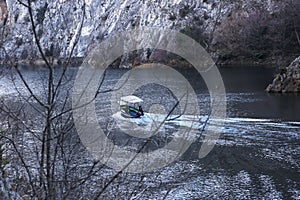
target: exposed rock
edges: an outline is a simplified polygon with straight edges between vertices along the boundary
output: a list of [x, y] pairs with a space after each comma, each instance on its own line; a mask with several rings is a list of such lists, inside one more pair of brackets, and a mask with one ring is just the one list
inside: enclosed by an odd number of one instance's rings
[[[205, 13], [209, 13], [210, 22], [216, 19], [215, 14], [218, 8], [212, 8], [211, 3], [204, 3], [200, 1], [187, 0], [128, 0], [124, 1], [106, 0], [101, 1], [95, 0], [79, 1], [57, 0], [42, 0], [40, 1], [32, 1], [33, 15], [36, 25], [36, 31], [45, 52], [51, 52], [53, 48], [53, 56], [59, 59], [64, 59], [73, 51], [73, 57], [84, 57], [90, 48], [98, 44], [107, 37], [121, 31], [142, 26], [163, 27], [178, 30], [184, 29], [187, 25], [192, 24], [195, 16], [202, 19]], [[9, 35], [3, 45], [4, 50], [0, 49], [0, 59], [6, 57], [7, 52], [9, 57], [23, 58], [25, 54], [29, 60], [34, 60], [40, 57], [33, 35], [27, 8], [14, 0], [6, 0], [8, 14], [7, 35]], [[209, 19], [204, 25], [209, 30]], [[73, 44], [77, 44], [73, 50]], [[22, 53], [27, 50], [26, 54]]]
[[289, 66], [281, 70], [281, 72], [277, 74], [276, 75], [273, 81], [266, 89], [267, 92], [280, 92], [284, 93], [291, 92], [300, 92], [300, 56], [294, 60]]
[[[229, 2], [227, 3], [222, 0], [211, 0], [207, 1], [197, 0], [127, 0], [123, 1], [109, 0], [91, 0], [81, 1], [59, 0], [40, 0], [31, 2], [34, 20], [36, 24], [36, 31], [45, 52], [50, 52], [56, 59], [63, 59], [67, 57], [72, 50], [74, 57], [84, 57], [91, 47], [98, 44], [107, 37], [113, 34], [124, 30], [141, 26], [163, 27], [178, 30], [182, 30], [189, 26], [203, 29], [207, 34], [211, 34], [216, 24], [221, 24], [223, 18], [239, 3]], [[0, 52], [0, 60], [8, 57], [12, 57], [30, 60], [34, 60], [40, 57], [33, 35], [27, 8], [18, 1], [14, 0], [0, 0], [2, 13], [6, 12], [7, 18], [6, 36]], [[261, 3], [270, 8], [273, 6], [265, 3]], [[243, 10], [247, 11], [251, 9], [243, 6]], [[251, 0], [260, 4], [261, 0]], [[277, 0], [271, 0], [267, 2], [277, 2]], [[242, 5], [248, 5], [244, 1]], [[73, 50], [73, 44], [77, 44]], [[1, 18], [1, 23], [5, 20]]]

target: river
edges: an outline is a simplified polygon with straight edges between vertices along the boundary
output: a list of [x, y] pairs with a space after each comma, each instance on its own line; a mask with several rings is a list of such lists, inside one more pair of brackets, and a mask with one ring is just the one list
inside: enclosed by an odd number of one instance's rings
[[[269, 94], [263, 91], [272, 80], [275, 73], [275, 68], [263, 67], [243, 66], [245, 67], [223, 67], [219, 69], [224, 82], [226, 93], [227, 110], [224, 128], [214, 148], [205, 158], [199, 159], [197, 155], [201, 143], [193, 143], [181, 158], [167, 166], [157, 171], [145, 173], [139, 176], [128, 176], [121, 178], [119, 183], [122, 189], [117, 197], [126, 197], [132, 189], [131, 198], [174, 199], [300, 199], [300, 94]], [[187, 69], [177, 69], [189, 82], [193, 88], [198, 98], [199, 107], [204, 116], [208, 114], [210, 102], [207, 89], [200, 75], [193, 70]], [[150, 107], [160, 98], [162, 102], [171, 103], [169, 91], [158, 85], [148, 85], [139, 88], [134, 94], [145, 99], [145, 111], [149, 112]], [[45, 69], [32, 70], [31, 68], [23, 68], [22, 72], [36, 94], [43, 96], [46, 76]], [[96, 102], [97, 115], [100, 120], [101, 127], [105, 127], [105, 123], [110, 122], [112, 113], [107, 111], [110, 107], [110, 93], [100, 94]], [[0, 80], [0, 98], [9, 101], [20, 95], [14, 88], [9, 75], [4, 73]], [[103, 86], [104, 89], [110, 88], [129, 70], [119, 69], [108, 69]], [[131, 145], [127, 136], [118, 136], [120, 132], [116, 131], [110, 137], [115, 139], [118, 146]], [[77, 70], [76, 68], [70, 68], [67, 73], [71, 80], [68, 84], [69, 90], [72, 86]], [[16, 85], [21, 94], [28, 94], [19, 79], [15, 79]], [[150, 148], [162, 148], [156, 142]], [[67, 91], [62, 91], [62, 95], [68, 95]]]

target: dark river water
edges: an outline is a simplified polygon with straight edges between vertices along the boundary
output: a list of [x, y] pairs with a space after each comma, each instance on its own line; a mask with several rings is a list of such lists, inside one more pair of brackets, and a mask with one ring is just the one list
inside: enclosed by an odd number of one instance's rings
[[[223, 131], [214, 148], [206, 157], [199, 159], [197, 155], [202, 142], [193, 143], [181, 158], [168, 166], [154, 172], [146, 173], [138, 177], [133, 176], [120, 183], [126, 191], [126, 185], [135, 185], [143, 175], [142, 188], [135, 186], [136, 198], [145, 199], [246, 199], [300, 199], [300, 94], [268, 94], [264, 90], [271, 81], [276, 72], [274, 68], [254, 67], [224, 67], [219, 69], [224, 82], [226, 92], [227, 114]], [[193, 70], [187, 69], [177, 69], [188, 80], [196, 93], [200, 107], [204, 115], [208, 115], [210, 102], [207, 89], [200, 75]], [[167, 90], [159, 85], [149, 85], [138, 88], [134, 94], [146, 100], [144, 110], [149, 113], [150, 106], [159, 98], [165, 99], [167, 103], [172, 101]], [[45, 70], [41, 69], [37, 70], [23, 69], [25, 76], [36, 93], [42, 96], [44, 92], [42, 88], [45, 84]], [[97, 99], [96, 104], [97, 113], [102, 127], [109, 121], [112, 114], [109, 110], [110, 106], [110, 93], [105, 93], [101, 94]], [[0, 80], [0, 94], [2, 99], [11, 99], [19, 94], [15, 91], [8, 75], [4, 75]], [[113, 87], [122, 75], [129, 70], [109, 69], [105, 78], [103, 90]], [[120, 135], [118, 131], [113, 133], [117, 144], [121, 145], [130, 144], [128, 136]], [[67, 74], [73, 81], [77, 71], [77, 68], [70, 68]], [[26, 94], [24, 87], [20, 84], [20, 80], [16, 79], [16, 86], [20, 92]], [[73, 87], [71, 81], [68, 87]]]

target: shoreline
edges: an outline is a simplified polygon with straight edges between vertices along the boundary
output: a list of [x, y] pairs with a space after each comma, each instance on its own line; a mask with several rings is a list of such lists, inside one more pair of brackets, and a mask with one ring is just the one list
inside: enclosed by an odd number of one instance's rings
[[[261, 67], [279, 68], [284, 68], [290, 64], [297, 56], [295, 55], [290, 55], [288, 56], [284, 56], [284, 58], [281, 56], [277, 56], [269, 57], [263, 60], [257, 60], [246, 58], [241, 57], [234, 59], [223, 60], [213, 59], [217, 67]], [[33, 60], [23, 59], [18, 59], [0, 60], [0, 65], [8, 65], [17, 64], [21, 66], [29, 66], [31, 65], [39, 67], [45, 67], [46, 64], [43, 59], [39, 58]], [[186, 62], [184, 62], [171, 60], [166, 62], [162, 62], [162, 63], [171, 67], [182, 68], [192, 68], [192, 65]], [[78, 67], [84, 62], [84, 57], [74, 57], [70, 59], [69, 67]], [[61, 58], [57, 59], [53, 58], [51, 62], [55, 67], [60, 66], [67, 64], [68, 59]], [[129, 67], [126, 69], [148, 63], [154, 63], [152, 62], [144, 62], [134, 61], [133, 64], [129, 64]], [[122, 69], [126, 67], [118, 67], [112, 63], [112, 68]]]

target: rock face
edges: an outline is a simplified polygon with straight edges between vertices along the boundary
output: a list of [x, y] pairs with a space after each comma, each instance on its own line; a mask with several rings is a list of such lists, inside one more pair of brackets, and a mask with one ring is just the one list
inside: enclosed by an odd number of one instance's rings
[[[207, 25], [210, 21], [215, 20], [214, 16], [218, 8], [212, 5], [213, 1], [204, 2], [200, 1], [190, 0], [129, 0], [122, 1], [116, 0], [91, 0], [81, 1], [59, 0], [32, 0], [33, 15], [36, 25], [37, 34], [40, 39], [41, 44], [45, 49], [45, 53], [56, 58], [66, 58], [72, 50], [74, 57], [84, 57], [89, 48], [94, 44], [98, 44], [108, 36], [125, 30], [142, 26], [163, 27], [177, 30], [181, 30], [190, 24], [196, 22], [200, 24]], [[7, 52], [13, 52], [8, 56], [12, 56], [22, 59], [35, 59], [39, 54], [34, 44], [35, 40], [32, 33], [32, 28], [27, 8], [15, 0], [6, 0], [8, 13], [8, 36], [4, 44], [5, 52], [0, 50], [0, 57], [5, 57]], [[74, 43], [78, 44], [72, 49]], [[221, 11], [226, 13], [226, 10]], [[204, 14], [206, 17], [204, 21]]]
[[[83, 1], [59, 0], [32, 0], [31, 5], [33, 12], [33, 17], [36, 24], [36, 32], [41, 44], [44, 48], [45, 54], [59, 58], [66, 58], [72, 52], [73, 57], [84, 57], [93, 44], [98, 44], [111, 34], [140, 26], [161, 27], [177, 30], [182, 30], [188, 27], [197, 28], [201, 29], [209, 35], [212, 32], [216, 25], [221, 23], [223, 18], [227, 16], [237, 6], [246, 11], [252, 9], [247, 7], [246, 1], [241, 3], [219, 0], [128, 0], [121, 1], [117, 0], [87, 0]], [[1, 4], [1, 13], [7, 13], [5, 33], [0, 37], [2, 44], [0, 44], [0, 60], [7, 57], [25, 60], [33, 60], [38, 59], [39, 55], [32, 32], [32, 28], [26, 4], [19, 3], [28, 1], [5, 0], [0, 0]], [[252, 1], [268, 8], [274, 7], [272, 2], [279, 2], [276, 0], [270, 0], [262, 2], [261, 0], [252, 0]], [[4, 17], [1, 17], [0, 24], [4, 23]], [[72, 48], [75, 43], [77, 44], [75, 48]]]
[[289, 66], [284, 69], [282, 69], [280, 73], [276, 75], [273, 81], [266, 89], [267, 92], [280, 92], [284, 93], [291, 92], [300, 92], [300, 56], [294, 60]]

